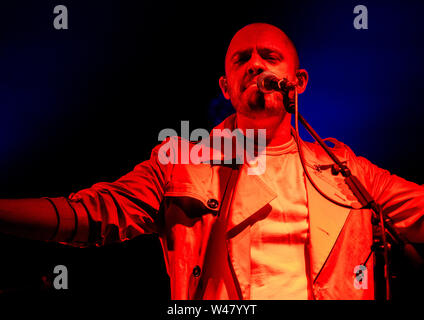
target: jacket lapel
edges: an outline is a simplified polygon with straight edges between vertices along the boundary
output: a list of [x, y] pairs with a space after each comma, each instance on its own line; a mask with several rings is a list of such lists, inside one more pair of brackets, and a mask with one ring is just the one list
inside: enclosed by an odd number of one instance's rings
[[[260, 209], [277, 197], [276, 193], [256, 175], [247, 175], [247, 166], [242, 166], [227, 215], [227, 244], [231, 266], [239, 285], [243, 299], [250, 299], [250, 227], [256, 220], [254, 215], [260, 213]], [[315, 281], [330, 253], [338, 237], [349, 214], [350, 209], [334, 204], [319, 194], [306, 177], [305, 178], [309, 215], [311, 274], [313, 281]], [[322, 151], [313, 150], [302, 140], [301, 145], [306, 163], [305, 167], [314, 183], [327, 196], [345, 205], [358, 206], [352, 193], [340, 176], [333, 176], [330, 170], [320, 171], [317, 166], [327, 166], [332, 163], [330, 158]], [[342, 161], [345, 157], [339, 155]], [[225, 127], [230, 126], [227, 122]]]
[[[311, 266], [311, 274], [313, 282], [315, 281], [319, 273], [331, 251], [341, 231], [351, 209], [339, 206], [327, 200], [320, 195], [311, 184], [308, 179], [305, 178], [308, 200], [310, 237], [309, 250]], [[321, 190], [326, 194], [331, 196], [330, 192], [321, 187]]]
[[[351, 208], [342, 206], [334, 203], [328, 200], [321, 195], [311, 183], [304, 172], [307, 195], [307, 199], [309, 215], [309, 226], [310, 236], [309, 249], [312, 281], [315, 282], [320, 272], [332, 250], [350, 212]], [[305, 168], [314, 184], [328, 197], [343, 205], [355, 207], [361, 207], [352, 192], [345, 183], [343, 178], [340, 174], [336, 176], [331, 173], [331, 166], [332, 162], [328, 155], [323, 152], [314, 151], [308, 145], [302, 141], [301, 144], [302, 150], [305, 160]], [[338, 154], [339, 160], [344, 160], [346, 156]]]
[[[227, 224], [227, 242], [230, 260], [244, 299], [248, 299], [250, 295], [250, 228], [256, 220], [254, 216], [262, 211], [260, 209], [264, 207], [276, 197], [276, 193], [269, 188], [258, 176], [248, 176], [244, 167], [240, 173], [229, 212]], [[330, 253], [351, 210], [335, 204], [322, 197], [305, 177], [309, 215], [310, 243], [309, 251], [310, 255], [312, 280], [315, 281]], [[313, 180], [326, 195], [338, 200], [342, 192], [311, 170], [309, 172]]]
[[241, 224], [245, 224], [249, 222], [249, 218], [267, 204], [274, 199], [277, 195], [265, 182], [256, 175], [249, 175], [247, 171], [247, 166], [242, 166], [237, 185], [236, 185], [229, 217], [227, 224], [227, 231], [229, 232]]
[[229, 256], [230, 266], [237, 282], [243, 299], [250, 299], [250, 265], [251, 261], [250, 254], [250, 226], [254, 223], [256, 213], [260, 212], [260, 209], [264, 207], [276, 197], [276, 193], [271, 190], [257, 175], [248, 175], [246, 166], [242, 166], [236, 186], [233, 195], [232, 203], [227, 216], [227, 245]]

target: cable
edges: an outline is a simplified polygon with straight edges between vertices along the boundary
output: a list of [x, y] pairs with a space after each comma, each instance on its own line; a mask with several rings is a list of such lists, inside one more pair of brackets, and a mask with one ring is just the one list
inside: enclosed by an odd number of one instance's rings
[[[301, 163], [304, 171], [309, 181], [318, 193], [331, 202], [339, 206], [351, 209], [358, 209], [350, 206], [344, 204], [332, 199], [319, 189], [319, 187], [314, 183], [307, 170], [304, 162], [305, 162], [302, 151], [298, 125], [298, 98], [297, 85], [294, 89], [295, 93], [295, 101], [294, 105], [295, 115], [295, 139], [298, 146], [299, 154]], [[390, 300], [391, 296], [390, 279], [389, 265], [388, 254], [389, 247], [386, 238], [386, 233], [384, 223], [384, 217], [381, 208], [379, 208], [378, 213], [378, 217], [380, 221], [381, 234], [381, 240], [384, 253], [383, 255], [384, 261], [384, 270], [385, 286], [386, 290], [385, 295], [386, 300]], [[290, 104], [290, 98], [287, 99], [288, 105], [288, 110], [292, 110], [292, 106]], [[366, 206], [359, 208], [360, 209], [364, 209]], [[366, 260], [367, 262], [370, 256]]]
[[[298, 146], [299, 154], [301, 162], [301, 164], [306, 175], [309, 181], [316, 191], [320, 194], [326, 199], [335, 204], [339, 206], [351, 209], [358, 209], [349, 205], [344, 204], [333, 199], [328, 196], [321, 190], [319, 188], [313, 181], [309, 174], [308, 170], [306, 168], [300, 138], [298, 124], [298, 98], [297, 85], [294, 90], [295, 90], [295, 101], [294, 105], [295, 113], [295, 140]], [[360, 208], [359, 209], [363, 209], [364, 207]], [[290, 100], [288, 99], [288, 104]]]

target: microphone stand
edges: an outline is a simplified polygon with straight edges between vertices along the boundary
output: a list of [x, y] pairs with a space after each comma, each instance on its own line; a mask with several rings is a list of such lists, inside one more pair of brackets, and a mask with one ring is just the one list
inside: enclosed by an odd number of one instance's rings
[[[387, 235], [396, 244], [402, 248], [404, 253], [411, 261], [415, 267], [422, 266], [424, 262], [423, 258], [419, 255], [414, 246], [403, 236], [396, 230], [390, 217], [384, 215], [380, 207], [356, 176], [352, 174], [350, 170], [345, 164], [341, 162], [314, 130], [304, 118], [301, 114], [297, 113], [298, 118], [304, 127], [326, 152], [334, 162], [331, 170], [334, 175], [341, 173], [346, 183], [360, 203], [364, 208], [372, 210], [373, 242], [371, 249], [376, 255], [376, 263], [375, 268], [377, 277], [382, 272], [384, 277], [385, 289], [381, 295], [386, 300], [390, 300], [391, 296], [389, 260], [389, 252], [391, 245], [387, 243]], [[293, 101], [288, 98], [288, 94], [284, 95], [288, 103], [284, 102], [287, 112], [292, 113], [295, 111]], [[380, 298], [380, 294], [377, 290], [377, 284], [375, 287], [376, 299]], [[297, 105], [297, 90], [295, 90], [296, 100]], [[382, 263], [383, 269], [377, 267]], [[281, 89], [282, 92], [289, 93]]]

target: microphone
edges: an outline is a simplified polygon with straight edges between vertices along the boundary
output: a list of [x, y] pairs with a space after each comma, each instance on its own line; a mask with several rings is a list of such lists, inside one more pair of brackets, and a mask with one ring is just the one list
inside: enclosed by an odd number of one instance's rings
[[261, 73], [257, 79], [257, 86], [259, 90], [263, 93], [270, 93], [273, 91], [279, 91], [283, 93], [286, 93], [291, 90], [294, 90], [297, 84], [296, 83], [292, 83], [287, 80], [287, 78], [282, 79], [278, 79], [278, 77], [273, 73], [269, 71], [265, 71]]

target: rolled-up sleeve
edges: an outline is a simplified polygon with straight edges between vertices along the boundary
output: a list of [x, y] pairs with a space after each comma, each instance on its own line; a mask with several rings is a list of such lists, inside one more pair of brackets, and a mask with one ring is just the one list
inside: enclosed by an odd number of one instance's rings
[[150, 159], [139, 164], [130, 172], [112, 183], [104, 182], [97, 183], [90, 187], [70, 195], [68, 199], [69, 203], [75, 211], [76, 221], [76, 238], [74, 244], [86, 242], [88, 244], [101, 245], [114, 242], [121, 242], [135, 237], [142, 234], [154, 233], [158, 231], [157, 224], [158, 213], [163, 197], [166, 184], [170, 177], [172, 169], [172, 164], [162, 164], [158, 156], [161, 144], [153, 149]]

